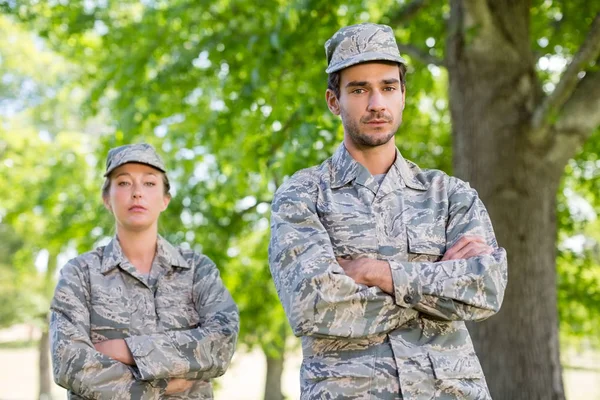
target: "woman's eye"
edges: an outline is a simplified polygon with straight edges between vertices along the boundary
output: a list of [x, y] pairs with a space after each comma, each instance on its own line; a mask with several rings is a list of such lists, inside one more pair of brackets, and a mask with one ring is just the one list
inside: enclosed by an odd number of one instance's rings
[[122, 181], [118, 183], [118, 186], [125, 186], [129, 185], [129, 182], [125, 181]]
[[146, 182], [145, 184], [148, 186], [154, 186], [157, 184], [153, 182]]

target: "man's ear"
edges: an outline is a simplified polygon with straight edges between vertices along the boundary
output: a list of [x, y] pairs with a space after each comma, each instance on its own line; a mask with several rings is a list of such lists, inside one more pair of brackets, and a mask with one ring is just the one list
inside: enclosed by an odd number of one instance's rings
[[326, 93], [326, 100], [329, 110], [335, 115], [340, 115], [340, 108], [339, 101], [337, 97], [334, 92], [330, 89], [327, 89], [325, 95]]
[[404, 110], [405, 106], [405, 100], [406, 90], [404, 87], [404, 90], [402, 92], [402, 110]]

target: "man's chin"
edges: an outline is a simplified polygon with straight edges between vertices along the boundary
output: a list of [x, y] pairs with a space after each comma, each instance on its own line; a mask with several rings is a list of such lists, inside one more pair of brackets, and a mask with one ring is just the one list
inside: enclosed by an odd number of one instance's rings
[[354, 141], [358, 144], [367, 147], [376, 147], [384, 145], [394, 138], [394, 134], [389, 132], [384, 133], [362, 133], [357, 136], [359, 137], [354, 137]]

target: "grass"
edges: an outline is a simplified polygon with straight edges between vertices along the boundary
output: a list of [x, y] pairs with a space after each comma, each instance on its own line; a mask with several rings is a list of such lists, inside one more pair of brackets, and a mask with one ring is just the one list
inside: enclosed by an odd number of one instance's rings
[[37, 347], [39, 342], [36, 340], [18, 340], [16, 341], [0, 342], [0, 349], [16, 349], [35, 348]]

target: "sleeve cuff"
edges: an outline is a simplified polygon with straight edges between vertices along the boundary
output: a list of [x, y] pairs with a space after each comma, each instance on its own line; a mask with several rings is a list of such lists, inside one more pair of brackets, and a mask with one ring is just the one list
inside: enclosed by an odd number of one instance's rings
[[153, 343], [144, 336], [132, 336], [124, 339], [134, 359], [137, 368], [132, 368], [132, 371], [136, 379], [146, 381], [151, 381], [155, 379], [154, 375], [150, 373], [150, 364], [147, 356], [154, 350]]
[[395, 302], [399, 307], [410, 308], [418, 304], [421, 298], [421, 284], [413, 263], [406, 263], [391, 261], [389, 261], [394, 289]]

